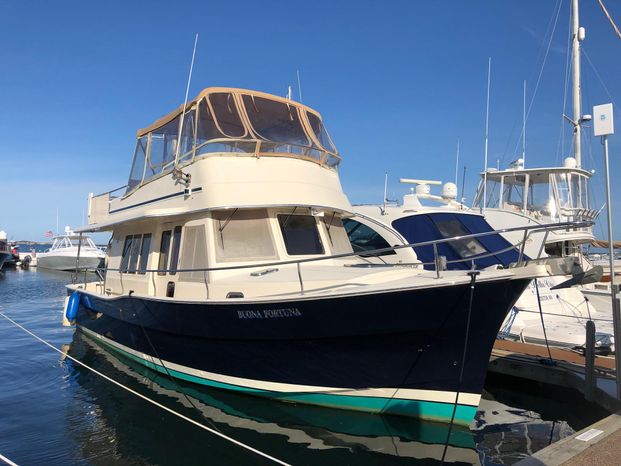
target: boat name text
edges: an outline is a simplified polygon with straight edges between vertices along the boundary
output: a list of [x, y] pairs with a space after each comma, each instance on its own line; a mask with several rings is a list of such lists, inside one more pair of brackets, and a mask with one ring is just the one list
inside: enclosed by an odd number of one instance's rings
[[253, 310], [238, 310], [237, 313], [239, 319], [269, 319], [280, 318], [301, 317], [302, 313], [296, 308], [285, 308], [283, 309], [275, 309]]

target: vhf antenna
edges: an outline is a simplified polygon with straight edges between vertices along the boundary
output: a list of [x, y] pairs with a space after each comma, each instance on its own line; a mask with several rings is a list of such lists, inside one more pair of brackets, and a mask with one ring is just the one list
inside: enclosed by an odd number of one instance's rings
[[177, 179], [187, 178], [183, 180], [186, 184], [189, 184], [189, 175], [185, 176], [182, 173], [180, 177], [179, 175], [177, 165], [178, 167], [179, 160], [181, 141], [182, 133], [183, 131], [184, 119], [188, 97], [191, 80], [197, 45], [198, 37], [198, 33], [196, 33], [191, 62], [185, 95], [183, 108], [182, 110], [179, 130], [176, 148], [175, 159], [175, 168], [173, 172], [177, 174], [176, 175]]

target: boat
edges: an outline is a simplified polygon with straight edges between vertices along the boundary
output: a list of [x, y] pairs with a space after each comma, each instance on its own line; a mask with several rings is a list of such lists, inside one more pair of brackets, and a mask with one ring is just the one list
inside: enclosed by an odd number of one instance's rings
[[[233, 392], [207, 388], [177, 381], [122, 356], [108, 351], [77, 331], [70, 343], [63, 348], [68, 354], [125, 384], [140, 390], [142, 394], [177, 411], [183, 411], [191, 405], [200, 415], [205, 423], [236, 438], [255, 439], [254, 444], [260, 444], [263, 451], [271, 452], [291, 464], [313, 464], [323, 461], [333, 464], [368, 464], [406, 458], [415, 464], [439, 464], [480, 465], [473, 435], [468, 428], [395, 416], [385, 416], [267, 400], [260, 400]], [[136, 443], [136, 430], [131, 428], [136, 418], [143, 418], [145, 410], [141, 403], [132, 403], [132, 395], [127, 394], [127, 402], [120, 400], [99, 379], [87, 376], [89, 371], [69, 359], [65, 359], [69, 372], [95, 403], [97, 409], [93, 410], [92, 435], [87, 436], [97, 442], [106, 431], [119, 442], [130, 441], [138, 445], [141, 458], [153, 463], [161, 462], [172, 442], [177, 442], [181, 437], [185, 463], [202, 463], [203, 457], [193, 459], [203, 451], [200, 447], [203, 432], [190, 425], [181, 424], [178, 438], [154, 442], [152, 437]], [[88, 444], [80, 443], [87, 455], [93, 459], [93, 450]], [[236, 463], [227, 449], [228, 463]], [[150, 415], [157, 417], [158, 411], [148, 408]], [[120, 402], [127, 408], [121, 410], [117, 409]], [[82, 419], [77, 413], [71, 419]], [[137, 429], [148, 435], [154, 434]]]
[[341, 220], [354, 212], [340, 185], [338, 169], [341, 159], [318, 112], [298, 102], [253, 90], [211, 87], [199, 92], [198, 96], [139, 132], [127, 186], [89, 198], [88, 225], [76, 230], [80, 233], [112, 231], [105, 272], [97, 282], [69, 284], [65, 315], [82, 332], [107, 347], [157, 371], [198, 384], [286, 401], [468, 424], [476, 412], [493, 342], [503, 319], [533, 277], [548, 275], [548, 266], [535, 262], [499, 270], [429, 272], [419, 265], [375, 265], [354, 253]]
[[[410, 249], [415, 254], [408, 259], [395, 254], [379, 256], [384, 261], [394, 263], [399, 261], [411, 262], [415, 257], [422, 261], [427, 269], [434, 270], [438, 267], [451, 270], [477, 270], [498, 266], [505, 267], [520, 260], [520, 254], [529, 259], [538, 259], [546, 253], [541, 249], [542, 238], [567, 235], [569, 231], [581, 230], [590, 223], [559, 222], [549, 222], [550, 228], [539, 231], [521, 230], [520, 225], [497, 231], [488, 223], [488, 217], [456, 201], [456, 187], [454, 183], [444, 183], [441, 195], [432, 194], [431, 186], [443, 184], [434, 180], [419, 180], [402, 178], [400, 182], [417, 185], [409, 194], [404, 195], [402, 203], [354, 206], [358, 217], [343, 220], [355, 250], [364, 250], [369, 243], [376, 249], [394, 244], [418, 244]], [[599, 352], [608, 353], [614, 350], [614, 343], [612, 322], [597, 314], [596, 309], [586, 301], [579, 289], [572, 287], [555, 288], [567, 280], [574, 268], [573, 258], [569, 257], [556, 276], [540, 278], [532, 282], [516, 302], [503, 323], [499, 337], [555, 346], [583, 349], [586, 344], [586, 322], [592, 318], [597, 319], [596, 347]], [[459, 236], [463, 239], [434, 245], [425, 242]], [[392, 228], [404, 238], [400, 240], [389, 239], [386, 227]], [[433, 261], [436, 254], [443, 259], [442, 265]], [[384, 228], [368, 223], [370, 219], [382, 224]], [[367, 235], [361, 235], [359, 228], [367, 228]], [[525, 222], [524, 227], [533, 227], [533, 222]], [[546, 224], [542, 220], [538, 225]]]
[[95, 245], [89, 236], [74, 233], [68, 225], [63, 234], [53, 236], [53, 244], [47, 251], [36, 254], [37, 266], [39, 268], [65, 271], [80, 270], [89, 270], [94, 271], [103, 264], [105, 253]]
[[0, 269], [2, 269], [6, 260], [12, 258], [12, 255], [9, 243], [7, 239], [7, 235], [5, 231], [0, 231]]
[[[510, 225], [528, 225], [572, 221], [594, 223], [599, 213], [591, 207], [590, 188], [592, 173], [582, 166], [582, 125], [592, 119], [592, 115], [583, 115], [581, 107], [580, 63], [580, 45], [585, 36], [584, 28], [579, 26], [578, 2], [572, 2], [572, 52], [573, 118], [565, 117], [573, 126], [573, 154], [565, 158], [562, 166], [536, 167], [525, 167], [524, 155], [513, 162], [505, 169], [486, 168], [481, 174], [473, 208], [480, 211], [493, 228], [502, 229]], [[548, 257], [565, 257], [573, 259], [575, 263], [574, 272], [560, 283], [556, 282], [551, 289], [553, 295], [559, 287], [571, 287], [580, 291], [586, 312], [571, 307], [561, 314], [569, 316], [565, 322], [576, 318], [582, 327], [587, 320], [593, 320], [598, 330], [605, 328], [604, 332], [608, 333], [613, 321], [610, 284], [600, 280], [605, 277], [603, 268], [591, 262], [584, 251], [590, 244], [598, 244], [594, 237], [592, 226], [587, 226], [531, 236], [527, 249], [528, 255], [539, 252]], [[519, 240], [519, 234], [504, 235], [512, 242]]]

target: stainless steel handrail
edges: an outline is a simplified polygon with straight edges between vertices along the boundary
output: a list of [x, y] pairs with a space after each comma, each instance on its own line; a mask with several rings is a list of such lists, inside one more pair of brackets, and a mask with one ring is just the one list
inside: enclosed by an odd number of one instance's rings
[[[135, 272], [145, 273], [150, 272], [160, 272], [165, 273], [172, 272], [176, 273], [193, 272], [203, 272], [248, 269], [265, 267], [307, 263], [365, 255], [379, 254], [400, 249], [417, 247], [441, 244], [459, 240], [489, 236], [501, 233], [508, 233], [516, 231], [523, 231], [528, 232], [527, 238], [533, 233], [558, 230], [570, 228], [580, 228], [592, 226], [593, 222], [564, 222], [558, 223], [515, 227], [496, 230], [491, 231], [434, 240], [416, 243], [411, 243], [372, 250], [337, 254], [329, 256], [316, 257], [284, 261], [277, 261], [254, 264], [185, 269], [178, 268], [162, 269], [137, 269]], [[92, 268], [88, 270], [99, 270], [117, 272], [121, 274], [128, 273], [127, 270], [123, 270], [118, 268], [105, 268]], [[471, 260], [479, 258], [471, 256], [463, 260]], [[393, 264], [398, 267], [401, 264]], [[437, 253], [435, 258], [437, 261]]]

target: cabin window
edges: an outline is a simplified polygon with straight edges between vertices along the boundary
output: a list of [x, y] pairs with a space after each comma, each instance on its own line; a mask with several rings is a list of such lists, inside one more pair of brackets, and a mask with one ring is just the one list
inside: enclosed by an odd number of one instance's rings
[[145, 274], [144, 270], [147, 266], [149, 249], [150, 249], [151, 234], [146, 234], [142, 235], [130, 235], [126, 237], [122, 254], [120, 270], [126, 273], [137, 273]]
[[196, 107], [195, 107], [185, 113], [183, 123], [183, 129], [181, 133], [180, 153], [179, 160], [184, 161], [192, 158], [195, 138], [195, 119]]
[[[185, 227], [182, 252], [181, 250], [180, 269], [204, 269], [208, 267], [207, 258], [206, 241], [205, 228], [202, 224], [198, 226], [193, 226]], [[202, 282], [206, 281], [206, 272], [202, 271], [197, 271], [193, 272], [179, 272], [179, 281], [198, 282]]]
[[297, 108], [286, 103], [249, 95], [243, 95], [242, 97], [246, 111], [253, 129], [261, 138], [270, 141], [286, 144], [291, 144], [301, 146], [309, 146], [310, 144], [298, 115]]
[[[456, 239], [446, 243], [456, 251], [461, 258], [466, 258], [475, 255], [483, 254], [488, 252], [478, 239], [474, 238], [465, 238], [463, 239]], [[444, 238], [452, 238], [469, 235], [472, 233], [457, 219], [443, 220], [439, 220], [437, 217], [432, 220]]]
[[174, 229], [173, 234], [172, 248], [169, 267], [170, 271], [170, 275], [174, 275], [177, 273], [176, 270], [178, 267], [179, 254], [181, 239], [181, 235], [182, 227], [177, 225]]
[[338, 254], [349, 253], [353, 252], [352, 246], [342, 221], [341, 217], [336, 215], [336, 211], [331, 214], [326, 214], [323, 218], [324, 225], [326, 229], [331, 246], [332, 254]]
[[228, 93], [216, 93], [208, 96], [211, 107], [215, 115], [215, 121], [220, 130], [225, 136], [233, 138], [240, 138], [246, 136], [246, 130], [242, 122], [239, 114], [232, 94]]
[[130, 235], [125, 238], [124, 246], [123, 246], [121, 262], [120, 267], [120, 272], [126, 272], [128, 269], [129, 260], [130, 256], [130, 252], [132, 248], [133, 236]]
[[142, 238], [140, 254], [140, 259], [139, 264], [138, 273], [145, 274], [145, 269], [146, 270], [148, 266], [148, 262], [151, 240], [151, 236], [150, 232], [149, 234], [144, 234]]
[[323, 149], [329, 152], [336, 153], [336, 149], [333, 144], [330, 137], [321, 120], [316, 114], [307, 111], [306, 114], [311, 128], [317, 140], [321, 145]]
[[277, 257], [269, 224], [269, 220], [266, 209], [247, 210], [241, 209], [230, 209], [232, 210], [214, 211], [212, 215], [216, 240], [216, 259], [220, 262], [242, 261], [272, 259]]
[[145, 136], [138, 139], [136, 147], [129, 179], [127, 185], [127, 192], [131, 191], [135, 187], [141, 183], [144, 175], [146, 158], [148, 136]]
[[521, 175], [504, 176], [504, 185], [502, 197], [503, 207], [506, 208], [512, 208], [517, 211], [521, 211], [524, 206], [525, 194], [526, 176]]
[[[384, 238], [371, 228], [357, 221], [350, 219], [344, 219], [343, 224], [348, 235], [348, 237], [355, 252], [362, 252], [375, 250], [379, 249], [390, 248], [390, 245]], [[388, 251], [368, 254], [361, 254], [362, 257], [375, 256], [395, 255], [397, 251], [391, 250]]]
[[177, 117], [151, 133], [150, 138], [149, 154], [145, 177], [145, 180], [155, 176], [167, 170], [172, 168], [176, 153], [176, 147], [180, 122], [180, 116]]
[[168, 263], [168, 257], [172, 235], [172, 230], [167, 230], [162, 232], [158, 265], [158, 275], [166, 275], [166, 271]]
[[310, 215], [279, 214], [278, 219], [288, 255], [301, 255], [324, 254], [324, 249], [319, 234], [316, 221], [314, 216]]
[[141, 235], [134, 235], [133, 237], [132, 244], [131, 248], [129, 252], [130, 255], [128, 263], [128, 267], [127, 272], [130, 273], [135, 273], [136, 271], [139, 255], [140, 251]]

